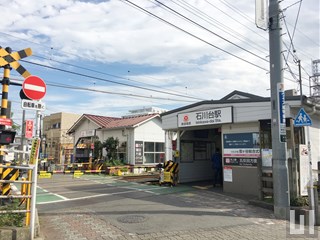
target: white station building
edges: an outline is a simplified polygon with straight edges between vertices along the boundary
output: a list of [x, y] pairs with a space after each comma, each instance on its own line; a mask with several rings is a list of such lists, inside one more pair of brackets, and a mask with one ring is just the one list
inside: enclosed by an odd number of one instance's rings
[[[203, 101], [167, 112], [161, 114], [163, 129], [166, 133], [166, 159], [178, 162], [180, 167], [179, 178], [180, 182], [200, 181], [213, 179], [213, 171], [211, 165], [211, 157], [217, 147], [221, 149], [223, 160], [223, 191], [253, 195], [258, 196], [272, 190], [272, 137], [278, 137], [280, 142], [281, 136], [271, 136], [271, 107], [270, 98], [259, 96], [238, 91], [234, 91], [221, 99], [217, 100]], [[296, 195], [306, 195], [308, 172], [308, 163], [305, 152], [307, 142], [306, 127], [294, 127], [294, 120], [299, 110], [303, 108], [313, 121], [310, 127], [310, 134], [312, 157], [312, 168], [316, 177], [317, 164], [320, 160], [319, 148], [320, 124], [319, 118], [320, 112], [320, 106], [312, 103], [309, 99], [304, 96], [302, 106], [300, 96], [293, 95], [293, 91], [285, 91], [285, 124], [288, 166], [289, 172], [290, 191]]]

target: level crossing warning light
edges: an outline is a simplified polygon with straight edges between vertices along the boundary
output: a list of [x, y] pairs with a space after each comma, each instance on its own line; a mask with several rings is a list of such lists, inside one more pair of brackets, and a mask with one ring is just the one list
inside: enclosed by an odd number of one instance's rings
[[15, 135], [16, 133], [15, 131], [7, 130], [0, 130], [0, 145], [8, 145], [14, 142]]

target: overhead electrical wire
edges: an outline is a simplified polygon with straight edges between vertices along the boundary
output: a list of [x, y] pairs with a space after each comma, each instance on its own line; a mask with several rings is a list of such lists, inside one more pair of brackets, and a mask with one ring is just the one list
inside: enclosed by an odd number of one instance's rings
[[[173, 93], [183, 94], [181, 92], [170, 89], [165, 88], [158, 85], [146, 83], [140, 81], [134, 80], [130, 78], [104, 72], [76, 65], [65, 62], [54, 60], [52, 57], [50, 58], [37, 55], [31, 55], [34, 57], [41, 59], [50, 60], [48, 61], [54, 62], [65, 65], [84, 70], [89, 71], [100, 74], [110, 76], [116, 78], [125, 80], [130, 82], [134, 82], [148, 86], [159, 88], [161, 88], [167, 91], [169, 91]], [[34, 42], [21, 38], [6, 33], [0, 32], [2, 34], [8, 35], [8, 36], [19, 39], [25, 41], [35, 44], [42, 45], [40, 46], [45, 46], [45, 45]], [[64, 53], [75, 56], [79, 57], [78, 55], [72, 54], [69, 53], [64, 51]], [[196, 98], [195, 96], [189, 94], [185, 96], [188, 97], [194, 97]], [[156, 79], [154, 78], [145, 76], [145, 78]], [[196, 99], [200, 100], [204, 100], [205, 99], [198, 98]], [[158, 79], [157, 79], [155, 80], [160, 80]]]
[[142, 98], [146, 98], [150, 99], [150, 98], [154, 99], [172, 101], [185, 102], [189, 102], [194, 103], [195, 101], [186, 100], [176, 99], [172, 99], [163, 97], [147, 96], [136, 94], [122, 93], [118, 92], [101, 90], [89, 88], [75, 86], [73, 85], [61, 84], [54, 83], [47, 81], [46, 84], [50, 86], [65, 88], [75, 90], [91, 91], [92, 92], [105, 93], [113, 95], [120, 95], [125, 96]]
[[[250, 39], [246, 37], [242, 34], [236, 31], [219, 21], [213, 18], [204, 12], [183, 0], [172, 0], [170, 1], [182, 8], [194, 15], [198, 17], [211, 25], [212, 25], [222, 31], [238, 40], [247, 42], [245, 43], [259, 51], [262, 49], [265, 51], [269, 51], [265, 47], [261, 46], [255, 42]], [[243, 26], [247, 27], [246, 25]], [[248, 28], [251, 30], [253, 29]]]
[[[268, 38], [262, 35], [256, 31], [255, 31], [246, 25], [242, 23], [238, 20], [233, 17], [229, 14], [219, 8], [214, 4], [211, 2], [207, 0], [204, 1], [206, 2], [212, 7], [218, 10], [239, 24], [243, 26], [247, 29], [254, 33], [260, 37], [266, 40], [268, 40]], [[251, 23], [251, 19], [249, 19], [245, 17], [243, 16], [245, 15], [242, 15], [240, 10], [237, 11], [233, 8], [227, 5], [226, 6], [230, 8], [234, 11], [236, 12], [240, 12], [240, 15]], [[237, 9], [236, 7], [235, 9]]]
[[24, 60], [20, 60], [20, 61], [31, 64], [47, 68], [63, 72], [67, 73], [84, 77], [102, 81], [107, 82], [113, 83], [119, 85], [131, 87], [139, 89], [151, 91], [155, 92], [160, 93], [177, 96], [191, 99], [200, 100], [204, 100], [204, 99], [192, 97], [190, 96], [180, 94], [170, 93], [164, 91], [147, 88], [124, 83], [117, 82], [112, 80], [102, 78], [88, 75], [87, 74], [79, 73], [72, 71], [55, 67], [50, 66], [42, 64]]
[[[189, 32], [185, 30], [180, 28], [177, 26], [163, 19], [152, 13], [141, 7], [135, 4], [134, 3], [135, 6], [134, 7], [141, 11], [142, 11], [158, 19], [159, 20], [164, 22], [178, 29], [179, 30], [184, 32], [196, 38], [201, 41], [206, 43], [222, 51], [248, 63], [261, 69], [268, 71], [267, 69], [262, 68], [262, 67], [255, 64], [239, 57], [240, 56], [233, 55], [229, 52], [211, 44], [210, 43], [191, 33], [187, 33]], [[127, 80], [126, 78], [117, 76], [112, 76], [114, 77], [118, 77]], [[146, 89], [144, 90], [155, 91], [154, 89], [153, 89]], [[131, 1], [127, 1], [125, 1], [130, 3], [128, 5], [133, 4]], [[91, 76], [90, 76], [90, 78], [96, 78]], [[141, 87], [135, 86], [132, 87], [136, 87], [140, 88]], [[88, 69], [87, 69], [85, 70], [92, 71]], [[187, 96], [189, 99], [190, 97], [191, 96]], [[197, 99], [202, 100], [204, 99], [199, 99], [199, 98]], [[73, 67], [77, 67], [79, 66], [75, 66]], [[102, 74], [105, 74], [103, 73], [99, 72]], [[159, 1], [155, 1], [158, 2], [159, 4]], [[124, 1], [126, 0], [121, 0]], [[91, 70], [94, 71], [96, 70]], [[169, 93], [164, 93], [167, 94]], [[186, 97], [186, 96], [182, 96], [185, 97]], [[191, 21], [193, 21], [192, 19]], [[266, 60], [265, 58], [264, 60]], [[70, 66], [72, 66], [71, 64]], [[83, 69], [85, 69], [84, 67]], [[107, 73], [106, 75], [108, 75]], [[132, 81], [134, 81], [133, 79]], [[137, 80], [136, 82], [138, 82]], [[117, 84], [119, 84], [118, 82]], [[97, 72], [98, 74], [98, 71]]]
[[[157, 85], [146, 83], [121, 76], [100, 71], [72, 64], [65, 62], [55, 60], [40, 56], [36, 55], [33, 55], [33, 57], [34, 57], [47, 60], [61, 64], [84, 70], [100, 74], [104, 75], [109, 76], [127, 81], [142, 84], [153, 87], [160, 88], [160, 87], [161, 86]], [[172, 93], [176, 93], [181, 94], [181, 92], [177, 91], [173, 91], [173, 90], [162, 87], [163, 90], [169, 91]], [[193, 97], [195, 96], [189, 95], [185, 95], [185, 97]], [[147, 78], [151, 78], [153, 79], [155, 78], [149, 77]], [[204, 100], [199, 98], [198, 98], [200, 100]]]
[[215, 45], [205, 40], [186, 30], [181, 28], [174, 24], [160, 17], [144, 8], [128, 0], [119, 0], [129, 5], [130, 6], [140, 10], [145, 13], [167, 24], [187, 34], [192, 37], [201, 41], [223, 52], [247, 63], [258, 68], [267, 72], [269, 70], [256, 64], [245, 59], [234, 54]]
[[267, 62], [267, 61], [265, 58], [260, 56], [245, 48], [233, 42], [211, 30], [207, 28], [193, 20], [177, 11], [165, 4], [157, 0], [153, 0], [156, 2], [161, 6], [171, 11], [184, 19], [203, 29], [221, 39], [238, 48], [260, 59]]

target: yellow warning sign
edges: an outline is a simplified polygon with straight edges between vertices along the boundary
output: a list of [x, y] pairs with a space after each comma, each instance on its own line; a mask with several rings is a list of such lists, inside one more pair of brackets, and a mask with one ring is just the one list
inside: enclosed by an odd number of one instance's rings
[[39, 149], [40, 145], [40, 139], [38, 138], [34, 138], [32, 141], [30, 156], [30, 164], [37, 164], [38, 158]]

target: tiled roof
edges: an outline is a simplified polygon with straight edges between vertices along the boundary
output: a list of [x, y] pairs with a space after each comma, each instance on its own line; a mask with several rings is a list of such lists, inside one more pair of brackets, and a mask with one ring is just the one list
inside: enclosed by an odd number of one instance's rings
[[101, 127], [104, 128], [109, 124], [110, 124], [110, 122], [121, 119], [122, 118], [108, 117], [96, 115], [85, 114], [82, 116], [84, 116], [90, 120], [94, 122]]
[[138, 116], [126, 117], [120, 119], [116, 119], [112, 121], [106, 126], [105, 127], [106, 129], [119, 128], [129, 127], [133, 127], [144, 122], [157, 116], [159, 116], [159, 114], [149, 114], [147, 115], [142, 115]]

